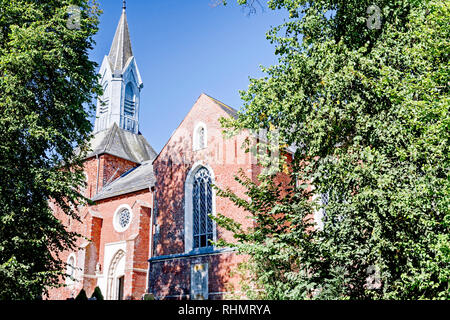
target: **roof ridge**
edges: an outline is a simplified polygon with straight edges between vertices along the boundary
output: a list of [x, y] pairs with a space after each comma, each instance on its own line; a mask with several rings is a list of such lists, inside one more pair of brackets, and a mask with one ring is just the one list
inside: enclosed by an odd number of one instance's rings
[[215, 102], [224, 107], [232, 111], [237, 113], [238, 111], [238, 110], [230, 106], [215, 98], [205, 93], [202, 93], [206, 96]]
[[101, 191], [94, 196], [91, 200], [96, 201], [112, 198], [141, 190], [144, 190], [155, 185], [156, 179], [154, 172], [153, 166], [151, 163], [146, 165], [139, 165], [131, 170], [129, 170], [128, 174], [122, 175], [114, 180], [108, 185], [104, 187]]
[[236, 119], [237, 118], [238, 110], [235, 109], [222, 102], [221, 101], [214, 98], [205, 93], [202, 94], [205, 96], [220, 108], [230, 116]]

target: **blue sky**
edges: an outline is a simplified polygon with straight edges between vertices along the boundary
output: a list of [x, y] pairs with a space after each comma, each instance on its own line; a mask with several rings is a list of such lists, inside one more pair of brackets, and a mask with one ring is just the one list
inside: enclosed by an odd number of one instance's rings
[[[269, 66], [277, 63], [273, 45], [266, 39], [266, 33], [270, 28], [284, 22], [281, 11], [274, 12], [268, 9], [249, 16], [236, 4], [236, 0], [230, 0], [227, 6], [211, 7], [216, 0], [127, 0], [127, 15], [133, 49], [144, 84], [141, 96], [140, 130], [158, 153], [183, 119], [202, 92], [207, 94], [237, 109], [243, 105], [238, 91], [248, 88], [249, 77], [261, 77], [260, 65]], [[121, 13], [122, 0], [99, 0], [103, 14], [100, 18], [100, 30], [95, 39], [97, 44], [95, 49], [91, 54], [91, 59], [100, 64], [104, 56], [108, 54]], [[260, 0], [264, 5], [266, 0]]]

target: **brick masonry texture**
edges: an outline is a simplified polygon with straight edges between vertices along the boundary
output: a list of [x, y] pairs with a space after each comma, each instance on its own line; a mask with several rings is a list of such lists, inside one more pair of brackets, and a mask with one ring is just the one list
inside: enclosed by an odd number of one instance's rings
[[176, 259], [160, 262], [154, 262], [151, 266], [150, 291], [155, 294], [157, 299], [176, 300], [183, 300], [190, 299], [190, 278], [192, 265], [207, 263], [209, 267], [208, 274], [209, 274], [208, 287], [209, 299], [214, 300], [230, 298], [234, 291], [239, 292], [240, 285], [239, 281], [240, 279], [236, 271], [238, 264], [245, 260], [245, 256], [239, 256], [232, 252], [215, 255], [210, 255], [184, 259]]
[[[154, 237], [154, 256], [163, 256], [185, 253], [184, 235], [185, 211], [185, 189], [186, 177], [194, 164], [201, 163], [211, 168], [214, 174], [216, 185], [222, 188], [228, 188], [241, 197], [245, 198], [244, 189], [234, 178], [239, 170], [243, 170], [246, 175], [254, 179], [258, 169], [252, 162], [249, 155], [241, 147], [249, 133], [244, 132], [230, 139], [224, 139], [219, 119], [230, 116], [207, 96], [202, 95], [181, 124], [155, 161], [154, 166], [157, 179], [155, 198], [157, 202], [156, 223], [160, 232]], [[187, 258], [152, 263], [150, 277], [153, 281], [150, 285], [152, 294], [160, 298], [187, 298], [190, 293], [190, 264], [209, 262], [209, 289], [211, 299], [224, 297], [224, 292], [237, 289], [239, 281], [238, 275], [231, 272], [243, 258], [233, 253], [224, 253], [212, 256]], [[231, 218], [240, 223], [245, 227], [251, 226], [252, 222], [245, 218], [247, 214], [243, 210], [236, 207], [230, 200], [216, 197], [216, 212]], [[199, 123], [204, 123], [207, 127], [207, 148], [199, 151], [193, 151], [194, 130]], [[218, 227], [216, 236], [230, 242], [235, 241], [230, 233]]]
[[[109, 265], [107, 247], [123, 244], [125, 251], [124, 299], [140, 300], [145, 292], [151, 292], [159, 299], [190, 299], [191, 266], [208, 263], [208, 290], [210, 299], [223, 299], [229, 297], [230, 292], [239, 292], [239, 275], [235, 272], [238, 265], [247, 258], [230, 251], [219, 253], [180, 257], [170, 257], [162, 261], [153, 261], [149, 264], [148, 260], [152, 257], [186, 254], [185, 233], [185, 190], [187, 176], [195, 165], [203, 165], [211, 169], [215, 179], [215, 183], [220, 189], [228, 188], [242, 198], [247, 199], [244, 188], [234, 178], [240, 169], [254, 181], [261, 170], [254, 162], [250, 155], [241, 147], [249, 137], [249, 133], [245, 131], [231, 138], [224, 137], [219, 119], [230, 115], [216, 101], [202, 94], [153, 163], [156, 182], [154, 190], [146, 189], [99, 201], [88, 207], [79, 208], [81, 222], [71, 221], [55, 207], [55, 214], [70, 231], [76, 231], [88, 239], [79, 239], [77, 244], [81, 249], [77, 252], [64, 252], [60, 258], [66, 262], [70, 255], [75, 255], [77, 269], [75, 276], [78, 281], [62, 288], [50, 290], [50, 299], [62, 300], [76, 296], [83, 287], [90, 297], [96, 286], [101, 286], [104, 297], [110, 296], [108, 281]], [[92, 197], [107, 184], [138, 164], [107, 154], [85, 160], [85, 170], [87, 179], [86, 196]], [[245, 227], [252, 227], [252, 221], [246, 218], [248, 214], [227, 199], [215, 197], [215, 211], [235, 220]], [[129, 228], [123, 232], [118, 232], [114, 227], [114, 214], [122, 205], [127, 205], [131, 208], [133, 215]], [[196, 152], [193, 147], [194, 131], [200, 123], [205, 125], [207, 136], [207, 147]], [[230, 233], [218, 227], [216, 237], [231, 242], [235, 241]], [[286, 183], [285, 175], [280, 175], [275, 179]]]

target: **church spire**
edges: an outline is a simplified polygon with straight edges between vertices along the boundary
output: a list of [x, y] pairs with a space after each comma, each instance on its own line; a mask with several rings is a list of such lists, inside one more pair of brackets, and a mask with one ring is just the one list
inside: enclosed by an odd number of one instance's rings
[[135, 134], [139, 134], [139, 125], [140, 93], [143, 85], [135, 58], [133, 55], [130, 38], [126, 14], [126, 2], [123, 1], [123, 9], [109, 54], [104, 59], [100, 70], [101, 78], [100, 83], [103, 89], [103, 95], [99, 99], [97, 106], [96, 120], [94, 131], [96, 133], [108, 129], [115, 123], [119, 128]]
[[130, 37], [126, 14], [126, 1], [123, 1], [123, 9], [121, 17], [118, 24], [113, 42], [108, 56], [113, 72], [121, 72], [125, 66], [128, 61], [133, 55]]

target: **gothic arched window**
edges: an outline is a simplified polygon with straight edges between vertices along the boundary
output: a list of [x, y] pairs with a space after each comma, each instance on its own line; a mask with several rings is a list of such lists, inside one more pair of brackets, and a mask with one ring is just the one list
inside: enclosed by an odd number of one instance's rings
[[206, 125], [202, 123], [200, 123], [195, 127], [194, 132], [194, 151], [201, 150], [207, 147], [207, 132]]
[[69, 255], [66, 266], [66, 285], [72, 285], [75, 283], [75, 279], [76, 275], [75, 276], [76, 265], [76, 261], [75, 254], [73, 253]]
[[201, 149], [205, 148], [205, 129], [204, 127], [200, 127], [199, 129], [198, 136], [198, 145], [199, 149]]
[[213, 200], [212, 179], [210, 173], [206, 168], [203, 167], [197, 171], [194, 176], [192, 200], [193, 207], [193, 248], [203, 248], [212, 246], [211, 241], [214, 240], [213, 236], [214, 232], [212, 219], [208, 216], [213, 213]]
[[73, 256], [70, 256], [67, 265], [67, 275], [71, 277], [74, 277], [75, 259]]

